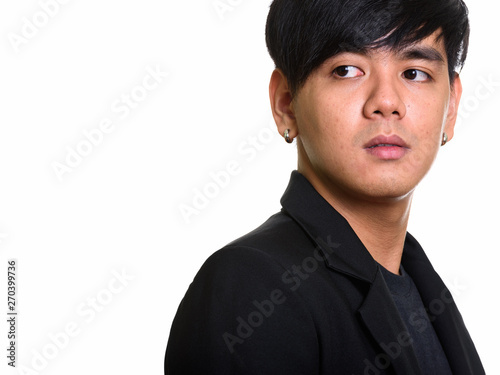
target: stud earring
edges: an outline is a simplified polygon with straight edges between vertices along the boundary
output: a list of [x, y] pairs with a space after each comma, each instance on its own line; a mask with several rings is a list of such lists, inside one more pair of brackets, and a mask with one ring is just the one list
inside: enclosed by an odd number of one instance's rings
[[446, 145], [446, 144], [448, 141], [448, 136], [445, 131], [443, 134], [442, 144], [440, 145], [442, 146]]
[[290, 130], [288, 129], [287, 128], [284, 132], [284, 137], [286, 142], [290, 144], [291, 143], [293, 142], [293, 139], [291, 139], [289, 134]]

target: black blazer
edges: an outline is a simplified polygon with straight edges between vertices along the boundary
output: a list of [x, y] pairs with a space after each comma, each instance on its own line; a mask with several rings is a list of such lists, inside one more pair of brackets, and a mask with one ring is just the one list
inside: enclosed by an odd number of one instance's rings
[[[321, 374], [364, 375], [387, 374], [421, 374], [406, 328], [400, 317], [377, 264], [344, 218], [322, 198], [302, 175], [295, 171], [281, 201], [283, 209], [254, 231], [231, 243], [211, 256], [199, 271], [181, 303], [172, 326], [165, 359], [165, 372], [170, 375], [185, 374], [219, 375], [224, 374], [287, 374], [306, 375]], [[451, 294], [433, 268], [418, 242], [408, 233], [401, 263], [415, 282], [454, 375], [485, 374], [481, 362]], [[415, 324], [423, 323], [416, 317]]]

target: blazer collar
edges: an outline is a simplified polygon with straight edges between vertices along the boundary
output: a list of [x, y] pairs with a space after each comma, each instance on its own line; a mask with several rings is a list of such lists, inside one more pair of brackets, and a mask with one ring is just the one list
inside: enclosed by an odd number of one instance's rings
[[[283, 210], [295, 220], [325, 253], [326, 265], [332, 269], [370, 283], [371, 287], [358, 311], [365, 325], [378, 343], [392, 343], [397, 335], [407, 330], [396, 309], [377, 263], [360, 240], [345, 218], [336, 211], [313, 187], [300, 172], [293, 171], [289, 185], [281, 200]], [[411, 346], [401, 346], [401, 352], [391, 361], [396, 372], [411, 375], [420, 375], [417, 359]], [[382, 320], [381, 316], [390, 317]]]
[[378, 267], [376, 262], [360, 240], [345, 218], [336, 211], [314, 188], [304, 176], [297, 171], [293, 171], [289, 184], [281, 200], [283, 210], [297, 222], [325, 253], [327, 266], [356, 278], [372, 283], [375, 279]]

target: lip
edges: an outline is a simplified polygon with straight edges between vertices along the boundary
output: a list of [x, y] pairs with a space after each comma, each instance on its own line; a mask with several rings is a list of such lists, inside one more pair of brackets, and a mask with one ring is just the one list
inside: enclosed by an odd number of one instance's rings
[[409, 148], [405, 141], [400, 137], [397, 135], [393, 135], [389, 136], [379, 135], [368, 142], [365, 146], [365, 148], [370, 148], [378, 145], [382, 145], [383, 144], [396, 146], [405, 148]]
[[402, 138], [397, 135], [393, 135], [389, 136], [379, 135], [371, 140], [365, 145], [364, 149], [370, 154], [381, 160], [396, 160], [400, 159], [405, 156], [410, 149], [406, 142]]

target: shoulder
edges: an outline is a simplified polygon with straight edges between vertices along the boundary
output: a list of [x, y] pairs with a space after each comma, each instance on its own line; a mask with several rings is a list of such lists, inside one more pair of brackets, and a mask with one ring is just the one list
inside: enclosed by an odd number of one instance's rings
[[[303, 301], [284, 284], [282, 278], [286, 271], [286, 263], [292, 261], [297, 252], [291, 248], [287, 257], [287, 241], [279, 241], [279, 233], [288, 234], [295, 224], [283, 214], [276, 214], [257, 229], [218, 250], [207, 259], [195, 277], [182, 301], [172, 325], [166, 360], [166, 368], [179, 369], [179, 373], [250, 373], [314, 373], [311, 367], [316, 368], [317, 337], [313, 320]], [[297, 353], [294, 364], [283, 353]], [[282, 353], [281, 360], [275, 356]], [[266, 368], [262, 369], [260, 364], [266, 364]], [[309, 347], [307, 351], [302, 350], [304, 346]]]
[[312, 254], [315, 244], [295, 221], [285, 213], [281, 212], [272, 216], [260, 226], [243, 236], [231, 242], [211, 255], [202, 266], [197, 277], [209, 277], [224, 278], [228, 277], [241, 278], [244, 274], [253, 279], [257, 277], [267, 279], [279, 276], [293, 265], [301, 263], [304, 259]]

